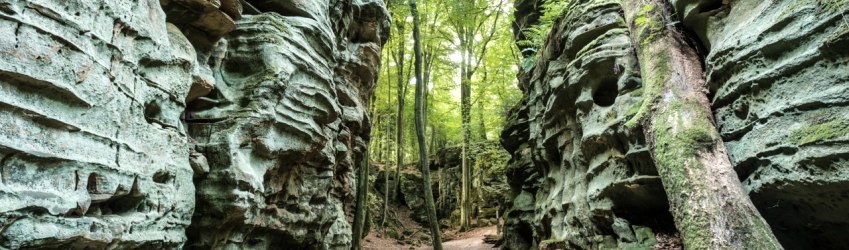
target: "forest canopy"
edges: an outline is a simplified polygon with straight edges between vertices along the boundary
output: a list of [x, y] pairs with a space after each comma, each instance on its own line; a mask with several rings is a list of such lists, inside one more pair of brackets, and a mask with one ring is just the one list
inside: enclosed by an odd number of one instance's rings
[[[516, 74], [521, 64], [519, 51], [515, 46], [510, 28], [512, 1], [500, 0], [483, 0], [465, 1], [431, 0], [420, 1], [418, 6], [421, 23], [424, 75], [426, 85], [427, 137], [430, 155], [439, 149], [459, 145], [463, 142], [462, 95], [461, 85], [464, 81], [464, 73], [468, 76], [470, 114], [469, 133], [471, 142], [498, 140], [504, 118], [509, 110], [522, 96], [516, 85]], [[382, 53], [383, 63], [372, 102], [372, 116], [373, 122], [371, 152], [373, 162], [385, 162], [389, 159], [395, 159], [394, 148], [397, 144], [395, 134], [398, 111], [399, 93], [404, 104], [401, 115], [403, 122], [403, 139], [401, 143], [405, 162], [417, 160], [413, 123], [413, 106], [414, 94], [412, 19], [407, 1], [393, 0], [387, 2], [392, 18], [391, 36]], [[393, 148], [391, 156], [386, 153], [387, 142]], [[464, 72], [464, 63], [470, 72]]]

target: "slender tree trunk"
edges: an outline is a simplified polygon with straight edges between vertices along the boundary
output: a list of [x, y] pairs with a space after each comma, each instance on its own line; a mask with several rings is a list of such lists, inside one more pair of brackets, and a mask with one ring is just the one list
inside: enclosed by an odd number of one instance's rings
[[434, 140], [436, 133], [436, 128], [432, 126], [431, 125], [430, 136], [429, 149], [430, 155], [434, 155], [436, 154]]
[[640, 64], [645, 94], [643, 105], [634, 120], [628, 122], [629, 127], [642, 120], [648, 145], [669, 200], [671, 213], [687, 249], [781, 249], [769, 226], [754, 207], [739, 181], [726, 153], [726, 149], [715, 125], [708, 100], [703, 70], [695, 50], [686, 43], [682, 33], [667, 24], [671, 22], [668, 9], [664, 0], [646, 0], [642, 1], [623, 1], [623, 7]]
[[[471, 80], [469, 72], [470, 65], [469, 53], [466, 51], [461, 63], [461, 109], [462, 131], [463, 140], [461, 150], [461, 190], [460, 219], [460, 228], [462, 232], [470, 229], [471, 191], [471, 167], [469, 164], [469, 152], [471, 132], [470, 96], [471, 92], [470, 83]], [[461, 41], [461, 48], [469, 45]]]
[[[381, 162], [382, 147], [382, 143], [381, 136], [379, 129], [374, 129], [372, 135], [372, 142], [370, 146], [370, 151], [373, 151], [373, 156], [372, 160], [376, 162]], [[379, 128], [382, 121], [382, 117], [373, 112], [370, 117], [375, 117], [372, 121], [373, 127]], [[375, 102], [371, 102], [371, 105], [376, 106]]]
[[392, 190], [394, 199], [399, 199], [400, 187], [400, 171], [403, 166], [404, 150], [404, 128], [403, 124], [404, 104], [404, 95], [406, 91], [406, 81], [407, 77], [404, 77], [404, 57], [405, 53], [404, 26], [400, 23], [395, 23], [400, 37], [397, 61], [396, 63], [397, 67], [397, 97], [396, 132], [396, 165], [393, 182], [393, 188]]
[[483, 113], [484, 109], [482, 100], [478, 100], [477, 105], [478, 103], [479, 125], [480, 128], [479, 133], [480, 138], [483, 142], [487, 140], [486, 128], [485, 126], [484, 115]]
[[357, 180], [356, 208], [354, 218], [352, 241], [352, 245], [354, 249], [361, 249], [361, 240], [363, 237], [363, 233], [368, 206], [367, 208], [366, 203], [368, 188], [369, 164], [369, 160], [368, 145], [363, 150], [362, 159], [359, 168]]
[[423, 187], [429, 225], [431, 233], [432, 245], [435, 250], [442, 250], [441, 239], [441, 235], [436, 217], [436, 213], [430, 177], [430, 170], [427, 159], [424, 122], [424, 91], [425, 87], [423, 83], [422, 70], [422, 57], [421, 40], [419, 26], [419, 18], [415, 0], [409, 0], [410, 7], [413, 17], [414, 51], [415, 57], [416, 98], [415, 99], [415, 125], [418, 144], [419, 160], [419, 167], [422, 175], [423, 183]]
[[[387, 218], [388, 211], [389, 193], [389, 170], [391, 154], [391, 131], [392, 123], [390, 122], [391, 118], [391, 114], [387, 112], [385, 121], [386, 125], [386, 155], [383, 167], [384, 175], [384, 191], [383, 189], [384, 196], [382, 209], [381, 226], [384, 229]], [[387, 68], [387, 107], [391, 106], [391, 75], [389, 71], [389, 67], [385, 67]]]

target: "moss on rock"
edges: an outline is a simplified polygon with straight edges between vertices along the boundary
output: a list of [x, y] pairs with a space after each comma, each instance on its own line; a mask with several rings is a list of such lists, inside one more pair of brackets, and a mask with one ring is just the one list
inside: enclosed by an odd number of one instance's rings
[[849, 120], [844, 117], [840, 117], [836, 118], [831, 118], [827, 121], [822, 123], [797, 129], [790, 133], [787, 138], [788, 141], [797, 145], [804, 145], [834, 139], [849, 134]]

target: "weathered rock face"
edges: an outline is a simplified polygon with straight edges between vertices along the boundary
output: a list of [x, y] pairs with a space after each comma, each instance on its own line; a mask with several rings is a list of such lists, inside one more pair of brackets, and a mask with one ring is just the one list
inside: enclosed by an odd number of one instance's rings
[[[276, 12], [244, 17], [219, 45], [211, 58], [217, 89], [212, 94], [191, 104], [188, 118], [191, 136], [198, 141], [196, 149], [208, 159], [209, 171], [196, 179], [198, 204], [189, 235], [192, 247], [247, 247], [270, 248], [283, 245], [298, 248], [350, 248], [351, 230], [344, 204], [352, 202], [354, 197], [354, 167], [362, 156], [370, 129], [370, 122], [366, 114], [366, 103], [373, 89], [379, 63], [379, 53], [386, 34], [388, 15], [381, 1], [346, 3], [342, 1], [314, 1], [310, 4], [294, 6], [304, 15], [285, 16], [293, 10], [269, 6], [267, 10]], [[341, 20], [341, 24], [330, 21]]]
[[[469, 154], [474, 171], [472, 183], [473, 187], [473, 197], [472, 204], [474, 217], [478, 219], [479, 223], [494, 221], [496, 214], [496, 210], [503, 210], [507, 200], [508, 187], [504, 170], [509, 155], [494, 140], [472, 144]], [[450, 147], [439, 150], [430, 162], [432, 190], [434, 197], [438, 218], [442, 227], [449, 227], [451, 223], [459, 223], [459, 194], [461, 154], [461, 147]], [[401, 170], [398, 201], [412, 211], [410, 217], [415, 221], [425, 226], [427, 225], [427, 214], [424, 197], [425, 191], [422, 185], [422, 178], [419, 169], [414, 165], [407, 165]], [[375, 167], [374, 184], [374, 191], [383, 201], [385, 184], [384, 180], [386, 172], [381, 168]], [[394, 184], [393, 173], [395, 166], [388, 166], [389, 172], [389, 185]], [[373, 215], [372, 219], [383, 215]]]
[[351, 235], [346, 205], [353, 201], [354, 171], [370, 131], [370, 122], [365, 111], [380, 63], [379, 52], [388, 35], [388, 15], [381, 1], [358, 0], [298, 1], [269, 1], [306, 11], [293, 16], [290, 8], [259, 7], [266, 14], [242, 17], [240, 0], [40, 1], [0, 0], [0, 225], [0, 248], [151, 248], [210, 247], [268, 248], [276, 243], [313, 248], [349, 248]]
[[[849, 129], [847, 92], [849, 77], [849, 52], [840, 49], [849, 46], [849, 25], [843, 18], [849, 8], [843, 1], [736, 1], [724, 6], [720, 1], [672, 1], [676, 11], [683, 19], [682, 24], [700, 44], [695, 45], [705, 57], [706, 72], [717, 122], [728, 147], [731, 159], [753, 201], [787, 249], [848, 248], [847, 238], [838, 235], [849, 230], [849, 215], [844, 212], [848, 207], [849, 177], [847, 173]], [[656, 234], [665, 234], [675, 230], [668, 213], [665, 194], [645, 146], [641, 128], [626, 129], [622, 123], [634, 114], [641, 98], [639, 73], [618, 2], [599, 0], [570, 4], [554, 27], [532, 71], [520, 73], [520, 87], [525, 93], [523, 100], [514, 109], [502, 137], [502, 145], [513, 154], [507, 170], [513, 198], [506, 222], [505, 249], [528, 249], [544, 240], [562, 242], [570, 248], [652, 246]]]
[[166, 14], [156, 1], [60, 1], [0, 1], [0, 138], [0, 247], [17, 248], [32, 247], [81, 248], [133, 248], [137, 247], [172, 248], [180, 246], [186, 239], [184, 230], [190, 223], [194, 202], [186, 131], [179, 118], [185, 107], [184, 100], [193, 82], [200, 77], [194, 70], [198, 65], [194, 48], [177, 27], [166, 23]]
[[[710, 13], [711, 17], [705, 20], [692, 12], [690, 25], [695, 30], [704, 29], [702, 41], [709, 51], [705, 60], [707, 66], [706, 75], [714, 93], [713, 108], [732, 161], [752, 200], [769, 223], [780, 242], [788, 249], [832, 249], [849, 248], [849, 239], [845, 234], [849, 229], [849, 190], [849, 83], [849, 7], [849, 2], [824, 0], [820, 1], [739, 1]], [[688, 8], [683, 3], [679, 3], [679, 13]]]
[[[473, 170], [472, 177], [472, 212], [474, 218], [483, 219], [496, 218], [496, 210], [503, 210], [507, 199], [506, 194], [509, 190], [504, 170], [505, 164], [509, 158], [509, 154], [505, 151], [494, 141], [486, 141], [471, 144], [469, 152], [469, 163]], [[458, 145], [457, 147], [450, 147], [439, 150], [429, 166], [434, 170], [433, 179], [437, 211], [437, 218], [442, 219], [448, 218], [455, 223], [459, 222], [459, 211], [461, 172], [460, 165], [462, 164], [461, 149]]]
[[605, 248], [632, 247], [653, 243], [637, 240], [634, 231], [648, 231], [664, 229], [670, 222], [663, 190], [643, 141], [640, 128], [627, 128], [623, 125], [640, 103], [641, 89], [639, 74], [620, 7], [615, 1], [587, 1], [583, 3], [573, 2], [556, 25], [531, 72], [525, 73], [522, 89], [526, 94], [508, 120], [513, 125], [503, 131], [502, 143], [513, 156], [507, 170], [508, 181], [513, 191], [512, 205], [507, 215], [505, 236], [507, 249], [526, 249], [545, 240], [563, 241], [571, 248]]

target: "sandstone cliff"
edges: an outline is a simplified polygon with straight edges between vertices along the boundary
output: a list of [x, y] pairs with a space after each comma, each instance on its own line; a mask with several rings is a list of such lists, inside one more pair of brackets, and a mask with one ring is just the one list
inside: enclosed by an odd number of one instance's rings
[[365, 111], [376, 81], [382, 45], [388, 37], [388, 14], [381, 0], [329, 0], [325, 1], [261, 0], [242, 2], [235, 0], [151, 0], [131, 1], [1, 0], [0, 5], [0, 248], [149, 248], [212, 247], [269, 248], [279, 243], [307, 248], [349, 248], [351, 239], [350, 216], [355, 183], [354, 172], [370, 134], [370, 121]]
[[[849, 8], [844, 1], [730, 1], [671, 1], [680, 22], [673, 21], [665, 25], [682, 25], [703, 57], [715, 117], [735, 168], [750, 196], [786, 249], [849, 248], [849, 242], [843, 235], [849, 225], [847, 190], [849, 179], [847, 173], [849, 130], [846, 83], [849, 79], [849, 54], [845, 49], [849, 43]], [[675, 238], [675, 226], [669, 214], [666, 197], [639, 128], [626, 128], [623, 123], [635, 114], [642, 97], [639, 70], [618, 1], [572, 1], [556, 22], [532, 69], [519, 75], [524, 97], [511, 113], [510, 124], [502, 135], [502, 145], [513, 154], [507, 172], [513, 193], [507, 220], [506, 249], [524, 249], [554, 243], [573, 248], [653, 247], [659, 240]], [[517, 1], [517, 27], [526, 27], [536, 20], [538, 0]]]

